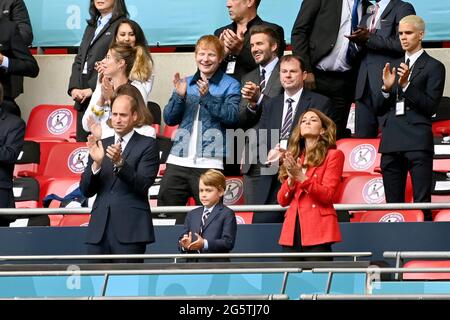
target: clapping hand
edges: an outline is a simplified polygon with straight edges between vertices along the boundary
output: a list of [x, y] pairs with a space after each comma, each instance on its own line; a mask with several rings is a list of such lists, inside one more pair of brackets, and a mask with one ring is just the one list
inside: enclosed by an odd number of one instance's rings
[[183, 98], [186, 94], [187, 90], [187, 82], [185, 78], [181, 78], [179, 73], [177, 72], [174, 76], [173, 84], [178, 95], [182, 96]]
[[189, 250], [202, 250], [204, 246], [204, 239], [197, 233], [194, 234], [197, 236], [197, 240], [191, 243], [188, 247]]
[[180, 246], [187, 250], [189, 250], [189, 247], [192, 241], [192, 232], [188, 232], [190, 233], [188, 234], [183, 235], [182, 239], [180, 240], [179, 241]]
[[281, 148], [279, 143], [277, 144], [276, 144], [275, 148], [270, 150], [267, 157], [267, 161], [264, 163], [267, 165], [271, 165], [279, 161], [280, 165], [283, 161], [284, 155], [286, 151], [285, 149]]
[[101, 164], [105, 155], [104, 149], [101, 140], [97, 140], [92, 134], [88, 136], [86, 145], [87, 145], [89, 153], [94, 162], [93, 165], [93, 170], [95, 171], [101, 167]]

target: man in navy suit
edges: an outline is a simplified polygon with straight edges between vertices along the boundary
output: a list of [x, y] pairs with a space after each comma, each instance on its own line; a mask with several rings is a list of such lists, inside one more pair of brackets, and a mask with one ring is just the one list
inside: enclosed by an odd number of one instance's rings
[[337, 128], [337, 139], [349, 137], [350, 133], [346, 128], [349, 113], [354, 96], [359, 61], [356, 48], [352, 47], [348, 40], [345, 36], [350, 34], [352, 30], [356, 29], [369, 4], [369, 0], [303, 0], [297, 17], [293, 26], [291, 37], [293, 54], [300, 56], [305, 62], [305, 68], [307, 75], [305, 82], [306, 88], [330, 98], [335, 108], [333, 121], [335, 121]]
[[355, 93], [356, 106], [355, 113], [355, 136], [362, 138], [370, 138], [377, 137], [378, 133], [378, 119], [374, 97], [378, 94], [382, 83], [380, 75], [386, 62], [391, 62], [403, 56], [403, 52], [397, 33], [399, 22], [402, 18], [408, 15], [415, 14], [415, 10], [411, 4], [400, 0], [377, 0], [376, 5], [362, 18], [360, 27], [348, 39], [360, 47], [360, 52], [362, 61], [359, 70]]
[[[405, 202], [405, 189], [408, 173], [410, 173], [413, 187], [414, 202], [431, 202], [433, 154], [434, 148], [432, 129], [432, 115], [435, 114], [443, 93], [445, 81], [445, 67], [441, 62], [429, 56], [422, 48], [422, 40], [424, 36], [425, 24], [421, 17], [410, 15], [399, 21], [399, 36], [402, 47], [405, 51], [404, 57], [392, 63], [393, 67], [387, 62], [383, 71], [383, 85], [377, 96], [380, 101], [379, 115], [386, 115], [381, 125], [382, 135], [379, 151], [382, 155], [381, 160], [381, 166], [386, 198], [387, 202], [401, 203]], [[431, 220], [431, 213], [425, 210], [425, 220]]]
[[[226, 186], [226, 180], [224, 175], [219, 170], [211, 169], [201, 175], [199, 181], [199, 195], [203, 206], [190, 211], [185, 218], [184, 229], [182, 234], [179, 239], [179, 244], [181, 252], [200, 253], [228, 253], [233, 249], [235, 241], [237, 229], [237, 224], [234, 211], [223, 205], [222, 201]], [[228, 261], [226, 258], [219, 261]], [[213, 261], [217, 262], [220, 260], [214, 259]], [[206, 262], [206, 259], [201, 260]]]
[[[258, 151], [261, 163], [264, 164], [273, 160], [264, 151], [262, 147], [267, 146], [267, 150], [273, 149], [282, 152], [287, 149], [289, 137], [292, 131], [298, 123], [301, 114], [311, 108], [315, 108], [320, 110], [332, 118], [334, 110], [333, 105], [330, 99], [319, 94], [306, 90], [303, 85], [307, 75], [302, 59], [294, 55], [285, 55], [280, 60], [280, 82], [284, 89], [284, 93], [267, 100], [263, 104], [263, 109], [258, 130], [267, 130], [267, 135], [260, 131], [258, 143], [259, 144]], [[278, 180], [278, 166], [275, 164], [267, 168], [261, 168], [261, 175], [258, 183], [256, 199], [257, 204], [277, 204], [277, 193], [281, 186]], [[272, 213], [259, 213], [254, 215], [253, 222], [283, 222], [283, 215], [278, 212]]]
[[[23, 146], [25, 130], [25, 124], [23, 120], [16, 116], [0, 108], [0, 208], [14, 208], [13, 185], [13, 175], [14, 165]], [[9, 219], [8, 217], [0, 216], [0, 226], [9, 226], [9, 224], [13, 219]], [[0, 82], [0, 105], [1, 107], [3, 100], [3, 88]]]
[[[154, 182], [159, 165], [158, 149], [155, 139], [143, 136], [134, 131], [134, 124], [139, 121], [137, 112], [138, 102], [135, 98], [127, 95], [120, 95], [112, 100], [111, 124], [115, 132], [115, 136], [96, 141], [92, 135], [88, 137], [89, 160], [86, 168], [81, 178], [80, 187], [82, 193], [87, 197], [97, 196], [93, 206], [87, 234], [88, 254], [143, 254], [148, 243], [154, 242], [154, 233], [148, 198], [148, 189]], [[119, 262], [135, 262], [139, 260], [132, 259]]]

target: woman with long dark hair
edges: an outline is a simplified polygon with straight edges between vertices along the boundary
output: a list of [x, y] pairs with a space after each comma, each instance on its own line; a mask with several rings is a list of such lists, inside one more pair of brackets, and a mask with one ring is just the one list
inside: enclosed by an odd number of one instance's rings
[[95, 63], [103, 59], [106, 54], [114, 36], [114, 33], [121, 19], [128, 17], [128, 12], [125, 4], [125, 0], [91, 0], [89, 9], [90, 17], [80, 45], [72, 67], [72, 71], [69, 83], [68, 93], [75, 102], [75, 108], [78, 112], [77, 123], [77, 141], [85, 141], [87, 137], [87, 133], [82, 129], [82, 121], [83, 113], [89, 105], [90, 100], [97, 83], [97, 71], [95, 67]]
[[[280, 237], [279, 244], [283, 246], [283, 250], [289, 252], [331, 252], [331, 245], [342, 240], [336, 212], [333, 206], [333, 199], [341, 180], [344, 162], [344, 155], [341, 151], [336, 149], [336, 127], [333, 121], [319, 110], [311, 108], [302, 114], [299, 122], [289, 139], [289, 147], [283, 157], [283, 161], [278, 175], [282, 185], [278, 193], [278, 202], [283, 206], [290, 206], [286, 213]], [[328, 258], [309, 258], [306, 260], [331, 260]]]

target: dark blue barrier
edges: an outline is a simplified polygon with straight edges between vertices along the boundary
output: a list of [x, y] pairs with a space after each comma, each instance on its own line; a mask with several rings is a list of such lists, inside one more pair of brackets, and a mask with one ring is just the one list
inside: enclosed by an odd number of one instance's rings
[[[372, 260], [382, 260], [383, 251], [449, 251], [450, 237], [450, 223], [444, 222], [422, 222], [420, 223], [340, 223], [344, 241], [334, 246], [335, 251], [345, 252], [368, 251], [373, 252]], [[0, 255], [67, 255], [86, 254], [84, 240], [86, 228], [80, 227], [30, 227], [26, 228], [0, 228]], [[280, 252], [282, 248], [277, 244], [281, 225], [277, 224], [256, 224], [254, 225], [239, 225], [236, 244], [233, 252], [237, 253], [256, 252]], [[156, 242], [148, 246], [147, 253], [177, 253], [177, 240], [182, 230], [182, 226], [155, 226], [156, 236]]]

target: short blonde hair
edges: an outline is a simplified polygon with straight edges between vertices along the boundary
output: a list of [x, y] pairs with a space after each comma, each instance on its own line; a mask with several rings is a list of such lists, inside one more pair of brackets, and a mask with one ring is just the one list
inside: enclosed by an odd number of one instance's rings
[[214, 169], [210, 169], [203, 173], [200, 177], [200, 181], [206, 186], [211, 186], [216, 188], [219, 190], [225, 191], [226, 187], [226, 179], [222, 172], [218, 170]]
[[420, 31], [425, 31], [425, 24], [424, 20], [420, 17], [416, 15], [409, 15], [407, 16], [406, 16], [400, 20], [399, 24], [406, 23], [414, 24], [416, 28]]

